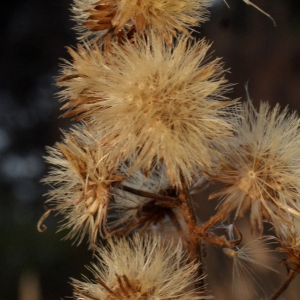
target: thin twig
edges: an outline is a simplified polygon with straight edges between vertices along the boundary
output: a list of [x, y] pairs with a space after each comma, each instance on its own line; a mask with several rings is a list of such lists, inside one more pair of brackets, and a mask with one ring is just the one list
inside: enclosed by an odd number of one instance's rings
[[178, 199], [172, 197], [160, 195], [153, 193], [139, 190], [123, 185], [122, 184], [122, 189], [127, 192], [134, 194], [141, 197], [150, 198], [154, 200], [157, 200], [157, 205], [165, 206], [170, 207], [178, 207], [179, 204], [180, 206], [180, 201], [179, 203]]
[[201, 227], [197, 230], [199, 235], [203, 236], [208, 235], [206, 232], [208, 229], [216, 223], [223, 218], [225, 209], [223, 209], [220, 211], [212, 217]]
[[278, 299], [279, 296], [287, 289], [289, 285], [298, 273], [297, 270], [295, 270], [291, 269], [283, 284], [280, 287], [274, 294], [270, 299], [270, 300], [274, 300]]
[[209, 243], [213, 244], [220, 247], [224, 247], [231, 248], [235, 247], [241, 243], [242, 239], [242, 235], [235, 224], [236, 223], [233, 223], [233, 227], [237, 236], [238, 237], [234, 240], [227, 240], [225, 236], [217, 236], [212, 233], [206, 231], [217, 222], [222, 219], [222, 218], [224, 214], [224, 209], [223, 209], [215, 215], [208, 220], [202, 227], [198, 227], [196, 230], [197, 234], [204, 240]]

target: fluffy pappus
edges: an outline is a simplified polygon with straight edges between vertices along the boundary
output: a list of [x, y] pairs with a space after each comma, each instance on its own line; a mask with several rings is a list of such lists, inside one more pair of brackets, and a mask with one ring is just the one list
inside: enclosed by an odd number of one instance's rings
[[[264, 290], [261, 284], [260, 279], [256, 271], [260, 269], [266, 272], [270, 271], [278, 273], [279, 272], [272, 267], [272, 261], [276, 260], [275, 251], [272, 247], [277, 243], [275, 236], [263, 236], [263, 237], [255, 239], [240, 247], [236, 247], [235, 249], [223, 248], [224, 253], [233, 260], [232, 275], [232, 288], [238, 298], [249, 299], [253, 299], [253, 296], [259, 299], [259, 294], [264, 294]], [[268, 296], [264, 295], [264, 300]]]
[[300, 204], [299, 200], [300, 190], [300, 140], [299, 129], [300, 121], [298, 116], [294, 113], [289, 113], [286, 107], [281, 113], [278, 103], [272, 110], [267, 103], [261, 103], [259, 110], [257, 112], [249, 100], [244, 107], [236, 126], [237, 128], [235, 136], [227, 140], [230, 151], [224, 150], [223, 155], [219, 163], [219, 169], [215, 174], [211, 174], [211, 178], [226, 184], [225, 188], [212, 194], [210, 198], [222, 197], [219, 209], [224, 211], [223, 219], [227, 219], [231, 212], [235, 211], [235, 217], [242, 217], [246, 211], [250, 209], [250, 218], [252, 231], [256, 230], [260, 236], [263, 231], [263, 217], [272, 222], [275, 227], [281, 222], [289, 223], [290, 216], [300, 217]]
[[198, 281], [196, 273], [197, 264], [189, 263], [180, 243], [176, 246], [175, 244], [163, 242], [159, 237], [152, 238], [148, 236], [141, 237], [137, 234], [133, 238], [127, 241], [123, 238], [117, 241], [109, 239], [107, 246], [98, 248], [99, 261], [90, 268], [94, 276], [94, 280], [90, 280], [86, 278], [84, 282], [73, 280], [74, 292], [74, 299], [81, 300], [99, 299], [120, 300], [138, 300], [142, 299], [157, 300], [173, 299], [180, 300], [194, 300], [211, 299], [211, 297], [203, 296], [194, 286]]
[[80, 243], [87, 234], [88, 236], [90, 247], [95, 245], [98, 234], [103, 237], [107, 237], [106, 221], [109, 202], [111, 196], [110, 192], [111, 184], [125, 178], [121, 175], [116, 175], [107, 156], [85, 129], [80, 126], [64, 136], [63, 143], [58, 143], [53, 147], [48, 147], [48, 155], [45, 159], [52, 167], [48, 174], [42, 181], [53, 188], [45, 195], [49, 198], [46, 203], [50, 204], [51, 209], [64, 216], [65, 223], [61, 225], [60, 230], [71, 230], [65, 238], [75, 238]]
[[135, 47], [129, 41], [124, 45], [112, 45], [112, 54], [103, 53], [96, 47], [79, 47], [78, 52], [70, 50], [74, 62], [65, 65], [59, 85], [65, 88], [59, 93], [64, 103], [65, 117], [72, 116], [76, 119], [86, 119], [95, 129], [100, 128], [107, 134], [103, 139], [104, 146], [111, 146], [111, 153], [115, 153], [117, 160], [132, 160], [132, 171], [141, 170], [146, 173], [154, 166], [163, 161], [172, 186], [180, 186], [182, 179], [188, 184], [192, 184], [192, 174], [199, 172], [199, 168], [209, 168], [213, 157], [218, 155], [215, 145], [224, 141], [224, 137], [232, 136], [232, 113], [230, 109], [236, 101], [229, 101], [223, 94], [230, 89], [224, 78], [224, 73], [218, 59], [207, 63], [207, 53], [210, 47], [204, 40], [193, 43], [183, 36], [179, 37], [173, 49], [169, 48], [161, 38], [152, 32], [147, 39], [137, 37]]

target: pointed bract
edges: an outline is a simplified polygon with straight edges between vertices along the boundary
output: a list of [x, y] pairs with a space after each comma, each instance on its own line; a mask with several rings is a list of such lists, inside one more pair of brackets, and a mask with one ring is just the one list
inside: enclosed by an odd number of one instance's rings
[[276, 233], [278, 237], [278, 240], [281, 245], [277, 250], [286, 254], [286, 258], [284, 262], [290, 270], [296, 270], [298, 273], [300, 269], [300, 221], [294, 217], [290, 219], [291, 224], [281, 223], [274, 227]]
[[109, 159], [102, 150], [85, 129], [80, 126], [65, 136], [63, 143], [57, 143], [55, 147], [47, 149], [49, 154], [46, 158], [47, 162], [53, 166], [48, 175], [43, 181], [54, 188], [47, 193], [48, 199], [47, 203], [51, 204], [51, 209], [64, 216], [65, 222], [59, 230], [68, 229], [70, 231], [66, 238], [76, 238], [80, 244], [85, 235], [88, 235], [90, 246], [95, 244], [98, 234], [103, 237], [107, 236], [106, 223], [107, 214], [110, 197], [110, 189], [112, 183], [124, 179], [123, 175], [116, 175]]

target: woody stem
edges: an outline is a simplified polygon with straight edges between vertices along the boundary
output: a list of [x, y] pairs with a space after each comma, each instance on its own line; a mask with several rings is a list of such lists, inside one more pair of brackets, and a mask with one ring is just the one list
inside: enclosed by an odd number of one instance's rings
[[270, 300], [274, 300], [278, 299], [279, 296], [287, 289], [289, 285], [298, 273], [297, 270], [290, 270], [289, 274], [288, 275], [283, 283], [280, 287], [274, 294], [270, 299]]
[[203, 278], [199, 281], [198, 286], [199, 288], [204, 289], [204, 285], [205, 286], [203, 277], [204, 273], [203, 267], [201, 247], [201, 237], [197, 233], [197, 222], [194, 210], [192, 204], [192, 200], [189, 193], [187, 188], [184, 184], [182, 181], [182, 186], [179, 190], [178, 198], [180, 201], [180, 206], [185, 222], [187, 226], [189, 236], [190, 250], [191, 260], [201, 263], [198, 269], [198, 274], [199, 278]]

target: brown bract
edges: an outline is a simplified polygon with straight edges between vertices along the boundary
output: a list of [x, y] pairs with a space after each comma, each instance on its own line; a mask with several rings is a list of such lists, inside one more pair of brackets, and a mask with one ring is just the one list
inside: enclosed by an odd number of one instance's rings
[[115, 174], [115, 169], [111, 167], [111, 163], [107, 161], [103, 152], [95, 141], [75, 129], [72, 133], [66, 135], [63, 143], [57, 143], [55, 147], [48, 149], [49, 156], [45, 158], [53, 166], [49, 174], [43, 181], [52, 186], [52, 190], [48, 192], [48, 203], [53, 207], [52, 209], [63, 215], [66, 221], [59, 230], [65, 229], [70, 230], [66, 238], [71, 238], [75, 237], [79, 244], [87, 234], [91, 246], [95, 245], [98, 235], [105, 237], [108, 235], [106, 227], [106, 221], [109, 203], [111, 196], [110, 191], [112, 183], [123, 180], [124, 176]]
[[153, 229], [153, 226], [159, 226], [163, 230], [165, 223], [168, 217], [176, 226], [175, 228], [179, 231], [181, 230], [180, 226], [177, 220], [175, 213], [172, 208], [167, 207], [158, 205], [155, 200], [149, 200], [139, 204], [135, 206], [127, 207], [123, 207], [125, 216], [121, 219], [126, 225], [115, 232], [119, 233], [123, 233], [127, 235], [136, 230], [138, 230], [142, 235], [145, 231]]
[[[132, 174], [128, 179], [124, 180], [120, 186], [113, 189], [112, 192], [115, 200], [112, 204], [111, 208], [115, 211], [115, 215], [113, 219], [109, 224], [110, 229], [119, 234], [125, 234], [127, 235], [137, 230], [141, 234], [149, 230], [150, 231], [157, 227], [162, 229], [171, 225], [169, 221], [175, 225], [176, 229], [180, 228], [177, 218], [172, 206], [172, 201], [159, 201], [164, 195], [168, 195], [170, 200], [171, 194], [169, 192], [170, 184], [167, 179], [167, 175], [165, 170], [162, 166], [153, 171], [149, 177], [147, 177], [139, 171]], [[123, 170], [128, 173], [128, 167], [121, 166]], [[160, 199], [152, 198], [156, 196]], [[140, 193], [140, 195], [133, 194], [135, 193]]]
[[276, 233], [278, 237], [278, 240], [281, 245], [277, 250], [286, 254], [286, 258], [284, 262], [290, 270], [295, 270], [296, 272], [300, 272], [300, 233], [299, 229], [300, 229], [300, 221], [294, 218], [290, 218], [290, 225], [286, 225], [284, 222], [274, 227]]

